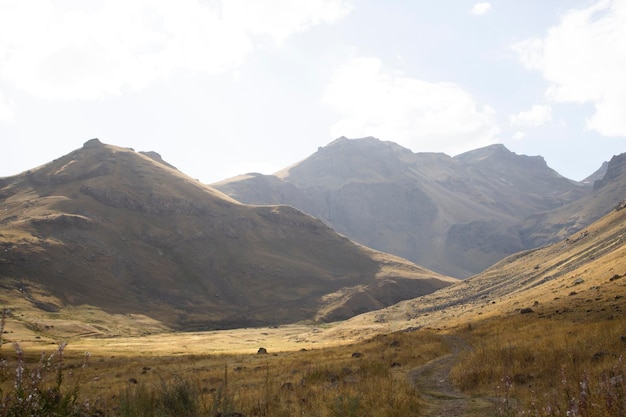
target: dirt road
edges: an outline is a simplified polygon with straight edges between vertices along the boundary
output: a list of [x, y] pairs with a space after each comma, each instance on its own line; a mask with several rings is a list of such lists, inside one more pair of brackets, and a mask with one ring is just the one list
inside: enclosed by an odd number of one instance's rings
[[409, 379], [419, 390], [428, 403], [427, 416], [435, 417], [472, 416], [478, 417], [495, 415], [495, 404], [491, 399], [471, 397], [458, 390], [452, 383], [450, 377], [450, 371], [459, 359], [460, 352], [472, 349], [468, 344], [458, 337], [449, 336], [448, 340], [451, 348], [451, 353], [431, 361], [410, 371], [408, 375]]

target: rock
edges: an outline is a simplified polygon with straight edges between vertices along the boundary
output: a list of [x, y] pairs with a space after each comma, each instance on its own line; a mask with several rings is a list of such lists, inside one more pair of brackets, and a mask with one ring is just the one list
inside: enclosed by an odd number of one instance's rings
[[528, 374], [515, 374], [513, 377], [513, 381], [515, 384], [522, 385], [526, 384], [533, 381], [534, 377], [532, 375]]
[[607, 356], [617, 358], [618, 356], [617, 354], [604, 350], [596, 352], [592, 357], [592, 360], [596, 362], [600, 361], [607, 357]]
[[356, 352], [352, 353], [351, 357], [354, 358], [359, 358], [363, 357], [363, 353], [359, 352]]
[[83, 144], [83, 148], [92, 148], [97, 147], [102, 145], [102, 142], [98, 141], [100, 140], [96, 138], [94, 138], [87, 141]]
[[267, 348], [261, 347], [260, 347], [257, 352], [257, 354], [266, 354], [268, 353], [266, 349]]
[[527, 314], [532, 313], [535, 311], [531, 308], [524, 308], [520, 310], [520, 314]]

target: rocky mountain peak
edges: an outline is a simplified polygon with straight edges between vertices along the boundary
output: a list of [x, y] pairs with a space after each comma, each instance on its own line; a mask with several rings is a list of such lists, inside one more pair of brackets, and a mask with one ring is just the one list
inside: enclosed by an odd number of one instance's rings
[[583, 184], [588, 185], [593, 185], [595, 182], [603, 179], [608, 169], [608, 161], [604, 161], [600, 168], [590, 175], [581, 181]]
[[527, 248], [516, 228], [519, 221], [530, 215], [554, 209], [583, 196], [588, 188], [563, 177], [549, 167], [541, 156], [517, 155], [499, 143], [464, 153], [453, 158], [443, 153], [416, 153], [395, 143], [368, 137], [357, 139], [340, 137], [306, 159], [278, 173], [272, 178], [242, 178], [216, 184], [216, 188], [245, 203], [264, 204], [286, 204], [296, 207], [321, 219], [341, 233], [367, 246], [395, 254], [444, 273], [460, 277], [478, 272], [507, 255]]
[[438, 289], [455, 281], [400, 259], [365, 248], [336, 233], [317, 219], [291, 207], [267, 205], [262, 207], [241, 204], [215, 189], [165, 166], [157, 153], [143, 153], [91, 139], [81, 148], [28, 172], [0, 181], [0, 280], [16, 280], [22, 285], [43, 288], [57, 301], [56, 310], [71, 305], [90, 305], [118, 314], [144, 314], [169, 326], [187, 330], [274, 324], [305, 320], [339, 320]]
[[608, 163], [604, 177], [600, 180], [595, 181], [593, 187], [595, 191], [614, 181], [620, 177], [626, 175], [626, 153], [624, 153], [619, 155], [613, 156]]
[[463, 153], [456, 156], [454, 158], [465, 164], [482, 164], [487, 163], [491, 164], [495, 162], [504, 162], [509, 163], [514, 162], [528, 166], [533, 166], [539, 168], [544, 168], [548, 166], [543, 157], [537, 156], [520, 155], [511, 151], [502, 144], [495, 144]]
[[414, 156], [411, 150], [391, 142], [382, 141], [373, 137], [368, 137], [357, 139], [350, 139], [341, 137], [320, 149], [303, 161], [277, 174], [281, 178], [289, 177], [292, 182], [306, 186], [317, 186], [338, 187], [352, 181], [367, 182], [400, 175], [405, 166], [400, 161], [400, 159]]
[[148, 157], [155, 161], [160, 163], [173, 169], [177, 169], [176, 167], [170, 164], [164, 160], [160, 154], [154, 151], [140, 151], [139, 153]]
[[83, 144], [83, 148], [91, 148], [101, 146], [104, 144], [97, 138], [94, 138], [87, 141]]

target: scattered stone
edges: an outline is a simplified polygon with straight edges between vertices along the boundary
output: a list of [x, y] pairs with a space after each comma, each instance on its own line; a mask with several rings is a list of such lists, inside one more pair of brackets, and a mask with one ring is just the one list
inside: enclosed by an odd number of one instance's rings
[[266, 354], [268, 353], [266, 349], [267, 348], [261, 347], [260, 347], [257, 352], [257, 354]]
[[524, 308], [520, 310], [520, 314], [527, 314], [532, 313], [535, 311], [531, 309], [533, 308]]
[[598, 352], [597, 352], [592, 356], [592, 360], [597, 362], [603, 359], [608, 356], [616, 358], [618, 357], [618, 355], [614, 353], [606, 351], [607, 350], [603, 350]]
[[574, 280], [573, 285], [579, 285], [583, 283], [584, 283], [584, 279], [580, 278], [576, 278], [578, 279]]
[[132, 377], [128, 379], [128, 383], [133, 384], [138, 384], [138, 380], [135, 378]]
[[515, 374], [513, 377], [513, 381], [515, 384], [522, 385], [526, 384], [532, 381], [533, 381], [534, 377], [532, 375], [526, 374]]
[[293, 391], [294, 389], [293, 384], [290, 382], [286, 382], [281, 385], [281, 390], [288, 391]]
[[392, 368], [397, 367], [401, 367], [402, 365], [398, 362], [393, 362], [391, 365]]
[[359, 358], [363, 357], [363, 353], [359, 352], [355, 352], [351, 354], [352, 358]]
[[391, 342], [389, 346], [392, 347], [398, 347], [400, 346], [400, 342], [396, 340], [395, 340]]

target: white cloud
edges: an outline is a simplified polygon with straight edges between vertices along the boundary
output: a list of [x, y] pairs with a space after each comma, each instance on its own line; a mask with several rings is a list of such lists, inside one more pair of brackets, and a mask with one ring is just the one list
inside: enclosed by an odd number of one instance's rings
[[510, 124], [514, 127], [538, 127], [552, 120], [552, 108], [548, 105], [533, 105], [531, 109], [514, 115], [510, 115]]
[[0, 123], [12, 123], [14, 120], [14, 115], [13, 106], [8, 103], [3, 94], [0, 90]]
[[291, 35], [305, 30], [316, 25], [335, 22], [350, 13], [352, 6], [344, 0], [311, 0], [295, 3], [291, 0], [225, 0], [222, 7], [225, 20], [236, 25], [246, 32], [259, 35], [268, 35], [279, 43]]
[[516, 131], [512, 137], [513, 140], [519, 140], [523, 139], [526, 135], [524, 132], [520, 131]]
[[491, 4], [487, 2], [482, 2], [480, 3], [476, 3], [472, 8], [470, 11], [471, 14], [476, 15], [483, 15], [487, 13], [491, 8]]
[[241, 0], [216, 1], [182, 0], [175, 2], [159, 0], [71, 2], [74, 8], [63, 7], [64, 3], [47, 0], [34, 0], [27, 2], [16, 0], [2, 0], [0, 19], [0, 77], [31, 94], [48, 99], [94, 99], [104, 95], [142, 88], [159, 79], [167, 78], [174, 70], [217, 73], [236, 69], [247, 55], [268, 38], [274, 42], [282, 42], [291, 35], [318, 24], [335, 22], [351, 11], [345, 0], [310, 0], [303, 2], [260, 0], [251, 1]]
[[336, 137], [340, 136], [355, 137], [372, 136], [399, 143], [416, 151], [442, 151], [454, 154], [495, 142], [494, 136], [500, 132], [495, 123], [494, 110], [488, 106], [479, 106], [468, 93], [455, 84], [449, 83], [433, 83], [406, 77], [400, 74], [383, 71], [380, 60], [373, 58], [355, 58], [337, 70], [323, 94], [322, 101], [342, 117], [331, 128], [331, 136]]
[[541, 71], [542, 75], [550, 84], [546, 92], [547, 97], [556, 102], [586, 103], [591, 101], [595, 106], [595, 112], [587, 122], [587, 127], [607, 136], [626, 136], [626, 130], [626, 43], [626, 2], [603, 0], [586, 9], [570, 11], [564, 16], [559, 24], [549, 30], [546, 38], [525, 40], [512, 46], [521, 61], [528, 69]]

